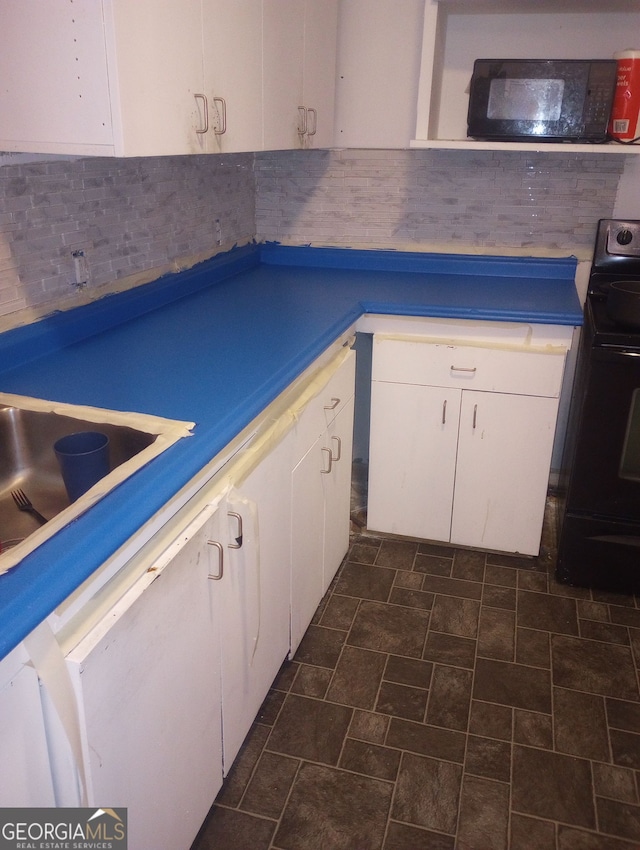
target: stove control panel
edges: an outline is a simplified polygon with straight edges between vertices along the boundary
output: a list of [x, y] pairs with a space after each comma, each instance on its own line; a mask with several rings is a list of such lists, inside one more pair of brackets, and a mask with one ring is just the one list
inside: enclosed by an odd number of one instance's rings
[[640, 257], [640, 222], [636, 221], [612, 221], [608, 221], [606, 249], [609, 254], [625, 256], [626, 257]]
[[640, 277], [640, 220], [623, 220], [603, 219], [598, 222], [598, 227], [592, 265], [592, 273], [597, 273], [627, 277]]

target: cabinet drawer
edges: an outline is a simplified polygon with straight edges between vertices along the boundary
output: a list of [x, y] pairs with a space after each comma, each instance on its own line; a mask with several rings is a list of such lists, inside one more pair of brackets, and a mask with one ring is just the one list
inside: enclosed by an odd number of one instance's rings
[[302, 457], [313, 443], [327, 428], [354, 395], [355, 389], [355, 352], [351, 351], [345, 360], [322, 388], [308, 402], [302, 411], [296, 425], [296, 461]]
[[423, 385], [557, 397], [560, 391], [565, 359], [564, 349], [547, 352], [427, 342], [415, 338], [407, 339], [374, 336], [372, 376], [373, 380]]

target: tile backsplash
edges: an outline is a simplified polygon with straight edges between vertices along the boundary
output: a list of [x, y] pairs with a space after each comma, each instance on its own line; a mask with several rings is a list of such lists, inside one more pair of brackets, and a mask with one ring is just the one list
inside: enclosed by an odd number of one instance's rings
[[338, 150], [330, 151], [261, 153], [256, 156], [256, 226], [258, 239], [285, 242], [460, 251], [473, 250], [500, 253], [513, 248], [560, 255], [592, 248], [597, 219], [611, 216], [625, 159], [623, 155], [441, 150]]
[[[127, 281], [129, 286], [140, 283], [150, 271], [152, 277], [210, 256], [220, 249], [251, 240], [255, 233], [255, 198], [252, 153], [216, 157], [198, 156], [119, 159], [103, 158], [33, 162], [0, 166], [0, 317], [4, 317], [4, 327], [30, 320], [52, 309], [72, 305], [119, 279]], [[89, 279], [83, 293], [75, 286], [74, 251], [83, 251]]]
[[[612, 215], [625, 155], [426, 150], [323, 150], [123, 159], [97, 158], [13, 162], [11, 156], [0, 157], [0, 330], [35, 319], [55, 309], [64, 309], [115, 288], [126, 288], [208, 257], [220, 250], [252, 240], [422, 250], [548, 253], [556, 256], [591, 251], [597, 219]], [[88, 281], [81, 290], [76, 285], [73, 251], [84, 251]]]

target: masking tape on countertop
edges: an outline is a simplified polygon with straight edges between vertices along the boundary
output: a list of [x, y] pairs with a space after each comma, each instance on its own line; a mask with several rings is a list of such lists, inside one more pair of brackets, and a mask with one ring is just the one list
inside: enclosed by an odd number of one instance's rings
[[32, 664], [56, 711], [68, 741], [77, 773], [81, 806], [87, 806], [87, 785], [78, 708], [76, 698], [68, 669], [60, 647], [48, 623], [44, 621], [23, 640]]
[[345, 345], [327, 364], [314, 373], [292, 401], [288, 401], [282, 410], [273, 409], [273, 418], [264, 428], [259, 429], [254, 439], [234, 456], [228, 467], [224, 469], [220, 480], [223, 487], [239, 487], [259, 464], [264, 457], [272, 451], [295, 425], [309, 402], [319, 395], [330, 379], [340, 368], [352, 352], [350, 345]]
[[540, 354], [563, 355], [567, 353], [568, 344], [538, 343], [532, 342], [532, 332], [530, 326], [528, 331], [521, 341], [493, 341], [480, 339], [448, 337], [397, 333], [374, 333], [374, 341], [385, 340], [446, 346], [466, 347], [517, 352]]

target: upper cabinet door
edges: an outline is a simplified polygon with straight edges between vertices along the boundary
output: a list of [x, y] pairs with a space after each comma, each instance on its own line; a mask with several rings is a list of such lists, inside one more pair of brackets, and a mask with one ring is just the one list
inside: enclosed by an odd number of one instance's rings
[[0, 54], [0, 149], [8, 151], [25, 151], [45, 153], [111, 154], [113, 143], [107, 65], [104, 40], [102, 6], [101, 0], [46, 0], [3, 0], [0, 18], [2, 29], [2, 47]]
[[338, 11], [338, 0], [307, 0], [305, 10], [303, 84], [303, 105], [306, 111], [306, 132], [303, 138], [303, 146], [319, 148], [334, 146], [334, 124]]
[[302, 72], [304, 49], [304, 0], [263, 0], [263, 97], [264, 150], [292, 149], [301, 146], [303, 116], [299, 108], [303, 106]]
[[202, 28], [200, 0], [165, 0], [160, 4], [153, 0], [46, 0], [5, 0], [2, 5], [3, 48], [0, 52], [0, 150], [87, 155], [139, 156], [196, 153], [203, 151], [202, 134], [198, 133], [206, 119], [203, 99], [194, 97], [203, 93]]
[[209, 113], [209, 131], [205, 136], [208, 152], [221, 152], [257, 151], [262, 150], [262, 0], [202, 0], [204, 74]]
[[420, 66], [424, 10], [424, 0], [405, 0], [400, 4], [395, 0], [351, 0], [340, 4], [337, 69], [336, 76], [336, 125], [335, 142], [336, 146], [375, 148], [408, 148], [415, 131], [418, 75]]
[[156, 0], [105, 0], [105, 32], [109, 67], [114, 128], [115, 154], [131, 156], [166, 155], [203, 152], [204, 144], [201, 139], [206, 120], [204, 99], [195, 95], [203, 95], [202, 25], [200, 0], [165, 0], [159, 5]]
[[338, 0], [263, 0], [263, 91], [264, 149], [269, 150], [331, 146], [333, 142], [338, 6]]

